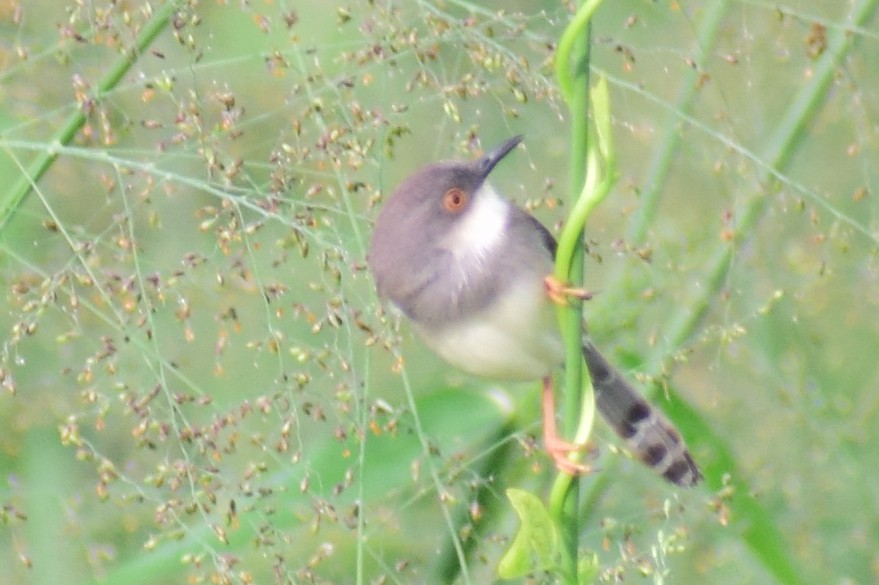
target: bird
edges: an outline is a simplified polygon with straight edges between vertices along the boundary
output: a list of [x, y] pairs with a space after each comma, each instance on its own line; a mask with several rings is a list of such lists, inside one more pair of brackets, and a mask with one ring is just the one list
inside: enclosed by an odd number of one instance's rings
[[[589, 298], [585, 291], [564, 285], [552, 277], [557, 240], [541, 222], [497, 191], [487, 179], [497, 165], [523, 141], [522, 135], [510, 138], [473, 161], [447, 160], [425, 164], [406, 177], [382, 206], [375, 221], [367, 259], [380, 298], [396, 306], [412, 324], [415, 331], [438, 356], [465, 373], [498, 381], [542, 381], [544, 445], [559, 471], [573, 475], [587, 472], [589, 468], [569, 458], [570, 453], [586, 447], [565, 441], [558, 434], [555, 422], [553, 373], [563, 367], [565, 353], [554, 305], [568, 295]], [[681, 486], [696, 486], [702, 476], [679, 432], [659, 410], [648, 402], [602, 354], [584, 332], [582, 351], [594, 389], [597, 410], [639, 459], [671, 483]]]

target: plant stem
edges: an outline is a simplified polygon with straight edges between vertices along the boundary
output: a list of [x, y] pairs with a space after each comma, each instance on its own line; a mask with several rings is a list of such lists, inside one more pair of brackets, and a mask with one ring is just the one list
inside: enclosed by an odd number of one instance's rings
[[[764, 188], [733, 214], [737, 219], [735, 236], [732, 242], [718, 246], [705, 268], [705, 284], [698, 295], [671, 315], [663, 328], [666, 343], [652, 352], [645, 361], [644, 372], [654, 375], [661, 371], [671, 355], [685, 344], [707, 314], [712, 301], [724, 285], [736, 251], [754, 236], [756, 227], [763, 217], [771, 200], [769, 189], [774, 181], [784, 177], [784, 170], [800, 145], [806, 129], [821, 107], [835, 78], [836, 71], [858, 37], [843, 29], [828, 35], [827, 49], [815, 65], [809, 81], [796, 95], [788, 110], [765, 142], [766, 146], [759, 155], [746, 154], [759, 169], [759, 179]], [[743, 541], [777, 582], [792, 585], [807, 582], [783, 540], [782, 534], [758, 500], [751, 495], [749, 486], [737, 468], [734, 451], [724, 439], [713, 430], [712, 424], [679, 399], [666, 404], [665, 409], [695, 449], [712, 454], [705, 469], [706, 483], [715, 491], [723, 486], [721, 475], [731, 473], [735, 490], [729, 505], [739, 517]], [[865, 25], [875, 10], [879, 0], [861, 0], [853, 6], [848, 21], [852, 29]], [[607, 484], [606, 475], [601, 475], [584, 497], [589, 501], [594, 500]], [[684, 114], [686, 104], [674, 109], [678, 116], [674, 123], [675, 132], [682, 120], [694, 126], [699, 126]], [[638, 219], [630, 235], [634, 243], [641, 243], [645, 226]], [[706, 25], [711, 31], [715, 30], [717, 13], [712, 9]], [[650, 203], [643, 220], [648, 223], [653, 215], [654, 204]], [[664, 172], [657, 172], [650, 177], [664, 177]], [[650, 184], [662, 179], [653, 179]]]
[[[576, 201], [584, 182], [586, 153], [588, 145], [589, 69], [589, 28], [587, 25], [577, 44], [576, 54], [583, 56], [574, 87], [571, 111], [572, 124], [570, 186], [572, 199]], [[576, 432], [580, 413], [582, 379], [584, 371], [580, 335], [583, 311], [581, 302], [566, 308], [566, 326], [562, 333], [566, 348], [566, 360], [564, 392], [564, 412], [563, 427], [568, 437]], [[567, 484], [561, 512], [561, 532], [563, 544], [567, 552], [565, 574], [572, 582], [576, 584], [579, 529], [578, 499], [580, 480], [561, 473], [560, 478]], [[583, 236], [582, 229], [576, 239], [577, 245], [573, 252], [569, 265], [568, 280], [574, 286], [583, 285]]]
[[[589, 148], [589, 78], [590, 20], [601, 0], [580, 1], [578, 11], [560, 39], [555, 66], [560, 89], [568, 104], [571, 114], [570, 176], [569, 181], [570, 197], [575, 211], [587, 178], [587, 160]], [[550, 493], [549, 508], [562, 538], [562, 552], [560, 576], [563, 582], [573, 585], [577, 583], [579, 536], [579, 479], [560, 472]], [[566, 348], [565, 391], [563, 427], [567, 436], [572, 436], [577, 430], [581, 416], [582, 389], [584, 368], [581, 345], [582, 304], [560, 308], [560, 323]], [[556, 261], [556, 276], [575, 286], [581, 286], [583, 281], [583, 240], [582, 223], [588, 213], [588, 209], [563, 232]], [[576, 55], [576, 66], [572, 74], [572, 55]], [[594, 175], [589, 177], [593, 181], [597, 180]]]
[[[644, 189], [640, 197], [641, 203], [630, 224], [627, 236], [630, 246], [641, 246], [655, 217], [663, 192], [660, 186], [664, 184], [670, 171], [672, 160], [681, 143], [680, 120], [672, 114], [667, 120], [656, 150], [651, 158], [643, 181]], [[729, 0], [716, 0], [703, 5], [698, 32], [698, 41], [695, 45], [694, 66], [684, 72], [680, 90], [675, 101], [675, 111], [690, 111], [700, 86], [699, 81], [705, 70], [704, 64], [714, 54], [713, 49], [723, 17], [727, 14]], [[615, 290], [612, 285], [608, 290]]]
[[[810, 81], [797, 95], [775, 130], [766, 142], [767, 146], [759, 158], [765, 165], [758, 175], [760, 182], [769, 192], [775, 176], [788, 165], [805, 130], [820, 108], [835, 77], [838, 65], [850, 49], [856, 36], [843, 29], [829, 36], [828, 48], [815, 66]], [[738, 219], [733, 244], [719, 247], [709, 262], [706, 272], [708, 286], [701, 287], [702, 292], [692, 303], [673, 314], [664, 330], [671, 348], [679, 348], [684, 344], [708, 310], [711, 301], [724, 284], [735, 250], [754, 234], [755, 227], [762, 218], [771, 200], [769, 193], [761, 191], [733, 215]], [[877, 0], [862, 0], [853, 8], [851, 20], [855, 26], [865, 23], [876, 7]]]
[[[42, 177], [58, 157], [58, 147], [68, 145], [87, 121], [87, 115], [83, 108], [77, 107], [51, 139], [47, 149], [36, 157], [14, 184], [0, 206], [0, 233], [4, 229], [30, 193], [33, 187]], [[134, 46], [124, 51], [116, 60], [98, 84], [88, 101], [100, 101], [107, 94], [114, 89], [125, 75], [166, 26], [170, 18], [179, 7], [179, 0], [169, 0], [159, 7], [137, 36]]]

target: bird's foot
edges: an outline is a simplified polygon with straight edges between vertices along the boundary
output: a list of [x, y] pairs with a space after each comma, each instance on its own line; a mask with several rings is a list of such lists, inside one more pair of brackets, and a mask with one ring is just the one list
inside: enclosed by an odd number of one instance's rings
[[553, 384], [551, 375], [543, 379], [542, 403], [544, 436], [544, 446], [559, 471], [574, 476], [592, 472], [592, 467], [569, 458], [572, 453], [576, 454], [591, 450], [590, 445], [569, 442], [559, 437], [556, 426], [555, 417], [554, 394]]
[[552, 459], [555, 466], [560, 472], [573, 476], [582, 475], [592, 472], [592, 467], [586, 464], [570, 459], [569, 455], [573, 453], [581, 453], [585, 451], [591, 451], [592, 447], [588, 444], [578, 444], [565, 441], [557, 436], [553, 437], [545, 436], [544, 439], [545, 448]]
[[590, 300], [594, 294], [583, 288], [570, 286], [557, 279], [554, 275], [550, 275], [544, 278], [544, 287], [549, 298], [555, 303], [559, 305], [567, 304], [571, 298], [582, 300]]

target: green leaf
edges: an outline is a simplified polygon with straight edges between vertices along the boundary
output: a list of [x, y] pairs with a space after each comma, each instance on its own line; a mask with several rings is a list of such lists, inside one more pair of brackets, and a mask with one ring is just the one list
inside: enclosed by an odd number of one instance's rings
[[[687, 440], [694, 452], [706, 454], [700, 458], [707, 485], [716, 493], [732, 488], [728, 503], [736, 519], [733, 525], [741, 531], [741, 537], [763, 564], [766, 569], [772, 573], [778, 582], [793, 585], [806, 582], [800, 574], [799, 566], [789, 547], [788, 541], [770, 513], [754, 495], [739, 466], [732, 448], [724, 439], [698, 411], [683, 400], [673, 387], [667, 390], [671, 399], [663, 403], [664, 412], [673, 420]], [[724, 479], [725, 475], [729, 477], [729, 486]]]
[[511, 488], [505, 492], [522, 524], [510, 547], [504, 555], [498, 566], [498, 575], [504, 579], [513, 579], [538, 571], [550, 569], [555, 566], [560, 546], [560, 538], [548, 510], [539, 498], [527, 491]]
[[600, 566], [597, 554], [593, 553], [585, 555], [579, 558], [577, 569], [577, 581], [578, 585], [590, 585], [595, 582], [598, 576]]

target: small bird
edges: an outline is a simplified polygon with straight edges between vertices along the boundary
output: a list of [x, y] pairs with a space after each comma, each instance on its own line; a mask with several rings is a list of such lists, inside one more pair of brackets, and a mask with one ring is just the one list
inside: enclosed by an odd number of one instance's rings
[[[392, 302], [409, 318], [420, 337], [444, 360], [468, 373], [497, 380], [543, 380], [544, 445], [559, 470], [571, 474], [584, 473], [588, 468], [568, 458], [569, 453], [585, 447], [561, 440], [556, 430], [552, 373], [563, 365], [565, 354], [553, 306], [568, 294], [579, 294], [552, 278], [556, 241], [550, 232], [535, 218], [499, 194], [486, 179], [497, 164], [523, 140], [517, 135], [473, 161], [444, 161], [423, 166], [405, 179], [384, 205], [376, 221], [368, 258], [379, 296]], [[598, 411], [641, 460], [671, 482], [681, 486], [694, 486], [702, 476], [676, 428], [655, 408], [646, 401], [584, 336], [583, 353], [594, 387]]]

